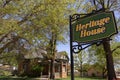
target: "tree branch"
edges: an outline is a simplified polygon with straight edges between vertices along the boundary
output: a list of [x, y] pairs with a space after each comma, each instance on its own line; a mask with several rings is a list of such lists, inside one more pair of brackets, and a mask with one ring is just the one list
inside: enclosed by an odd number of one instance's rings
[[100, 5], [101, 3], [103, 10], [105, 8], [104, 1], [105, 0], [100, 0]]
[[4, 56], [1, 56], [0, 59], [11, 57], [12, 59], [13, 56], [17, 56], [15, 55], [8, 55]]
[[0, 38], [0, 42], [12, 32], [13, 31], [9, 31], [9, 32], [5, 34]]
[[18, 36], [14, 38], [3, 46], [3, 47], [0, 48], [0, 55], [4, 50], [4, 49], [8, 47], [10, 44], [15, 42], [19, 40], [20, 36], [19, 38]]
[[107, 9], [109, 9], [110, 0], [108, 0], [107, 3]]
[[93, 0], [94, 5], [96, 10], [97, 10], [97, 7], [96, 0]]
[[117, 46], [116, 48], [112, 50], [112, 53], [119, 48], [120, 48], [120, 46]]
[[4, 7], [12, 1], [13, 0], [5, 0], [7, 1], [3, 4], [3, 8]]
[[109, 9], [113, 6], [116, 1], [115, 1], [112, 3], [111, 4], [109, 7]]

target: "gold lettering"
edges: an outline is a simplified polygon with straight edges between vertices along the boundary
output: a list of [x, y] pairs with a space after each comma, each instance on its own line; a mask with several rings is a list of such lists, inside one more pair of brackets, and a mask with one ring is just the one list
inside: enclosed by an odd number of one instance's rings
[[87, 35], [87, 31], [86, 30], [82, 30], [80, 34], [80, 37], [86, 37]]
[[84, 30], [84, 37], [88, 36], [87, 35], [86, 31], [87, 32], [88, 31]]
[[80, 33], [80, 37], [85, 37], [95, 35], [102, 33], [104, 33], [106, 28], [105, 27], [101, 27], [101, 28], [90, 30], [86, 31], [88, 30], [82, 30]]
[[99, 20], [95, 22], [98, 24], [96, 25], [100, 25], [100, 20]]
[[[80, 24], [76, 25], [76, 29], [74, 30], [78, 31], [87, 30], [88, 28], [95, 27], [97, 26], [102, 27], [110, 21], [110, 17], [105, 17], [107, 18], [103, 18], [95, 21], [94, 20], [89, 22], [85, 24]], [[90, 34], [96, 34], [97, 30], [96, 32], [95, 30], [89, 33]], [[81, 32], [86, 36], [87, 35], [86, 31]], [[101, 31], [99, 30], [97, 31], [99, 32]], [[84, 34], [84, 32], [85, 32], [85, 33]]]
[[82, 29], [82, 25], [81, 24], [76, 26], [76, 31], [80, 31]]
[[89, 27], [89, 23], [88, 23], [85, 25], [86, 29]]
[[76, 29], [76, 31], [79, 31], [79, 26], [77, 24]]
[[96, 26], [96, 21], [92, 21], [92, 27]]
[[110, 17], [108, 17], [105, 19], [105, 23], [108, 23], [110, 21]]
[[80, 36], [81, 37], [85, 37], [82, 35], [84, 35], [83, 31], [81, 31]]
[[92, 21], [90, 21], [89, 26], [90, 27], [92, 27]]
[[105, 26], [104, 19], [101, 19], [100, 21], [100, 25], [98, 26], [102, 27], [104, 24]]
[[86, 29], [86, 25], [82, 25], [82, 29]]

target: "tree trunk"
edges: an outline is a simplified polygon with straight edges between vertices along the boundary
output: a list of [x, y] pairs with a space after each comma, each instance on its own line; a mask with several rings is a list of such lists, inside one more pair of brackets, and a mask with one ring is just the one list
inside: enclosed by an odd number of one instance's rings
[[56, 51], [56, 45], [57, 35], [53, 33], [52, 32], [52, 37], [50, 41], [50, 47], [51, 51], [50, 49], [51, 55], [51, 59], [50, 72], [50, 79], [53, 80], [55, 79], [55, 63], [54, 65]]
[[82, 78], [83, 76], [83, 68], [82, 64], [83, 65], [81, 60], [81, 62], [80, 65], [81, 63], [80, 70], [81, 68], [80, 72]]
[[106, 76], [107, 69], [103, 68], [102, 71], [102, 78], [105, 78]]
[[116, 77], [114, 68], [113, 59], [112, 52], [110, 48], [110, 41], [109, 41], [106, 39], [103, 40], [103, 45], [105, 52], [107, 65], [107, 69], [108, 73], [107, 71], [108, 79], [109, 80], [116, 80]]
[[106, 74], [105, 74], [107, 70], [104, 68], [102, 70], [102, 78], [105, 78], [106, 76]]
[[54, 62], [54, 61], [55, 60], [51, 59], [50, 72], [50, 79], [54, 80], [55, 78], [55, 72], [54, 65], [55, 67]]

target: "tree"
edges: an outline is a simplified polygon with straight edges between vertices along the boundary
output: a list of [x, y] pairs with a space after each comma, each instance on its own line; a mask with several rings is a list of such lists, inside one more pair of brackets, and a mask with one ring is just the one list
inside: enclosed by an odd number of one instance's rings
[[57, 0], [51, 1], [53, 0], [35, 0], [37, 1], [31, 0], [28, 1], [24, 0], [3, 0], [1, 1], [0, 2], [0, 19], [2, 23], [0, 23], [2, 26], [0, 27], [1, 31], [0, 30], [1, 38], [0, 42], [7, 37], [8, 37], [9, 33], [13, 32], [18, 35], [17, 36], [17, 37], [8, 44], [7, 43], [5, 48], [5, 46], [1, 47], [1, 51], [0, 54], [6, 48], [7, 48], [7, 45], [11, 45], [10, 44], [15, 42], [16, 39], [16, 42], [19, 38], [23, 38], [27, 41], [33, 46], [31, 47], [36, 47], [39, 43], [40, 45], [41, 46], [46, 47], [48, 50], [49, 59], [51, 60], [51, 78], [55, 79], [54, 78], [54, 61], [56, 49], [57, 42], [65, 42], [65, 36], [62, 36], [67, 33], [68, 16], [71, 12], [71, 10], [73, 10], [70, 6], [74, 1], [75, 0], [71, 0], [70, 2], [66, 0], [62, 1]]
[[80, 72], [80, 76], [83, 77], [83, 73], [85, 70], [83, 66], [87, 61], [86, 58], [87, 60], [87, 53], [84, 51], [79, 52], [78, 54], [74, 54], [74, 60], [75, 70], [78, 70]]
[[80, 68], [81, 78], [83, 75], [84, 69], [83, 64], [88, 61], [86, 60], [87, 58], [87, 53], [85, 51], [81, 51], [78, 55], [78, 57], [80, 64]]
[[[11, 43], [4, 48], [6, 49], [3, 49], [1, 55], [0, 53], [1, 58], [0, 56], [1, 63], [4, 63], [2, 64], [6, 63], [10, 65], [12, 65], [17, 66], [18, 62], [22, 60], [20, 59], [24, 59], [24, 55], [29, 52], [30, 48], [30, 44], [24, 39], [22, 38], [20, 38], [16, 41]], [[4, 41], [5, 41], [6, 44], [7, 40], [9, 40], [9, 38], [5, 38], [5, 40], [3, 40], [3, 42], [0, 43], [4, 45]], [[18, 36], [13, 36], [16, 37]]]
[[93, 66], [97, 69], [95, 70], [100, 70], [98, 71], [102, 73], [102, 75], [103, 79], [106, 75], [106, 70], [107, 72], [106, 65], [105, 53], [102, 46], [103, 45], [97, 46], [97, 47], [96, 49], [96, 45], [91, 46], [89, 49], [88, 47], [89, 57], [89, 63], [92, 64], [93, 64]]
[[[53, 79], [54, 79], [55, 74], [54, 69], [54, 63], [55, 59], [56, 49], [57, 42], [62, 42], [60, 41], [64, 42], [65, 41], [65, 37], [63, 36], [66, 32], [67, 29], [68, 19], [65, 17], [69, 15], [67, 14], [69, 10], [68, 9], [67, 7], [68, 5], [67, 1], [60, 1], [60, 2], [56, 0], [54, 1], [50, 1], [49, 3], [51, 4], [45, 7], [49, 8], [48, 9], [46, 13], [48, 13], [45, 20], [49, 21], [45, 23], [47, 24], [45, 25], [49, 25], [48, 26], [45, 31], [46, 33], [47, 40], [49, 40], [48, 46], [47, 47], [49, 58], [51, 61], [51, 65], [50, 74], [51, 72], [50, 78]], [[54, 8], [54, 7], [58, 7], [59, 8]]]
[[[111, 80], [116, 79], [116, 77], [113, 63], [113, 59], [112, 52], [110, 48], [110, 40], [109, 42], [107, 38], [103, 40], [103, 45], [106, 56], [107, 67], [108, 73], [108, 79]], [[108, 1], [102, 0], [93, 0], [91, 1], [95, 7], [95, 10], [99, 10], [102, 9], [104, 11], [108, 11], [112, 9], [113, 4], [116, 5], [117, 5], [117, 1], [115, 0], [106, 0]]]
[[118, 64], [118, 67], [120, 65], [120, 61], [118, 57], [120, 56], [119, 52], [120, 52], [119, 44], [120, 46], [119, 42], [114, 42], [114, 40], [111, 44], [111, 46], [113, 53], [112, 54], [114, 58], [114, 65], [116, 65], [115, 68]]

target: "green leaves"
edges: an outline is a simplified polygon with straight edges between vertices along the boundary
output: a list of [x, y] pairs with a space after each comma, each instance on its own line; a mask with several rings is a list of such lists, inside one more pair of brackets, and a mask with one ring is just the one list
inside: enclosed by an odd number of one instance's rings
[[[0, 1], [0, 34], [1, 38], [3, 38], [2, 36], [8, 33], [9, 32], [13, 32], [19, 36], [23, 38], [28, 40], [32, 45], [34, 47], [39, 46], [37, 45], [44, 47], [48, 46], [50, 43], [52, 47], [52, 48], [50, 49], [55, 50], [56, 44], [57, 46], [56, 42], [64, 42], [66, 41], [66, 37], [64, 36], [68, 31], [68, 25], [67, 27], [69, 20], [68, 22], [68, 17], [71, 12], [74, 9], [70, 7], [68, 8], [69, 5], [74, 4], [72, 3], [76, 0], [69, 0], [71, 1], [65, 0], [29, 0], [10, 0], [8, 3], [7, 0], [2, 0], [4, 1]], [[51, 44], [52, 42], [54, 44]], [[12, 45], [11, 47], [13, 47]], [[2, 42], [1, 43], [2, 45]], [[19, 45], [18, 46], [19, 48]], [[24, 51], [23, 52], [24, 54]]]

